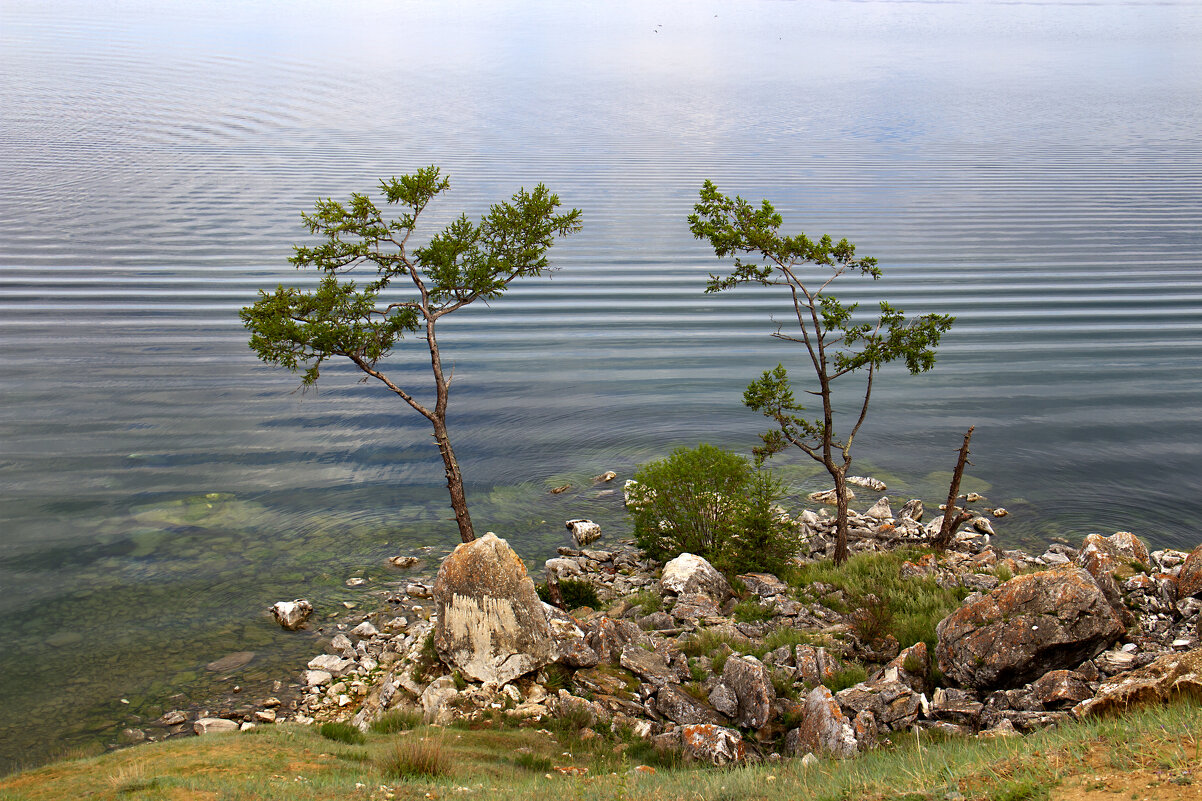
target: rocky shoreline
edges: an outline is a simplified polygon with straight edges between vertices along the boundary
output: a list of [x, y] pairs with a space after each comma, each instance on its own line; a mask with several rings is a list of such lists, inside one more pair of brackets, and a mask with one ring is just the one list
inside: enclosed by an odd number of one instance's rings
[[[743, 573], [732, 584], [702, 558], [685, 553], [664, 566], [645, 557], [629, 540], [599, 546], [600, 529], [585, 520], [567, 521], [575, 543], [543, 566], [550, 584], [588, 586], [598, 603], [571, 613], [540, 601], [520, 559], [494, 534], [459, 547], [437, 567], [428, 555], [396, 557], [394, 565], [410, 574], [402, 591], [378, 593], [378, 609], [355, 610], [323, 624], [325, 651], [312, 659], [298, 681], [276, 681], [273, 694], [223, 709], [171, 711], [158, 722], [168, 736], [240, 729], [283, 722], [348, 721], [361, 728], [397, 709], [437, 725], [506, 718], [539, 726], [552, 717], [578, 720], [581, 727], [616, 730], [714, 764], [813, 755], [846, 758], [873, 747], [892, 733], [916, 728], [960, 736], [1011, 736], [1179, 692], [1202, 690], [1202, 656], [1198, 631], [1202, 589], [1202, 545], [1192, 553], [1149, 549], [1133, 534], [1088, 535], [1078, 548], [1059, 542], [1037, 556], [993, 545], [993, 526], [1006, 512], [992, 508], [974, 515], [947, 553], [917, 552], [900, 564], [900, 579], [930, 582], [965, 594], [960, 606], [938, 622], [935, 648], [920, 640], [903, 648], [890, 631], [864, 624], [864, 609], [849, 608], [839, 589], [816, 582], [799, 589], [768, 573]], [[862, 513], [852, 513], [851, 543], [853, 554], [925, 547], [939, 528], [939, 520], [924, 524], [922, 503], [910, 500], [895, 515], [886, 497]], [[805, 565], [829, 557], [833, 547], [833, 518], [821, 507], [794, 520], [804, 544], [794, 561]], [[306, 610], [294, 608], [286, 626], [300, 626]]]

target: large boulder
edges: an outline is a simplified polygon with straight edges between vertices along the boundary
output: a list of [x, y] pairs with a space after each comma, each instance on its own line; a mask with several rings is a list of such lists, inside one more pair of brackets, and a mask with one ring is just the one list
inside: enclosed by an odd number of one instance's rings
[[681, 749], [687, 757], [720, 766], [741, 762], [747, 758], [742, 736], [738, 731], [712, 724], [692, 724], [682, 726], [680, 731]]
[[936, 656], [940, 670], [961, 686], [983, 689], [1013, 688], [1027, 683], [1054, 669], [1071, 669], [1102, 652], [1122, 635], [1125, 629], [1106, 597], [1087, 571], [1072, 566], [1017, 576], [981, 598], [966, 604], [938, 624]]
[[787, 750], [796, 755], [808, 753], [832, 756], [839, 759], [854, 757], [859, 749], [853, 727], [841, 710], [835, 698], [829, 689], [820, 685], [810, 692], [804, 704], [802, 723], [798, 729], [790, 731], [787, 737]]
[[689, 553], [682, 553], [664, 566], [659, 584], [662, 591], [678, 595], [697, 593], [708, 596], [720, 604], [733, 594], [731, 587], [721, 573], [702, 557]]
[[302, 628], [315, 609], [310, 602], [304, 599], [297, 599], [293, 601], [280, 601], [273, 605], [270, 610], [275, 620], [283, 629], [296, 631]]
[[759, 660], [752, 656], [731, 655], [726, 661], [722, 673], [722, 683], [731, 689], [737, 701], [737, 710], [734, 716], [736, 725], [748, 728], [757, 729], [763, 727], [771, 716], [772, 705], [776, 698], [776, 693], [767, 669]]
[[1182, 599], [1197, 595], [1202, 595], [1202, 544], [1189, 554], [1181, 568], [1177, 578], [1178, 597]]
[[1117, 676], [1103, 683], [1094, 697], [1076, 705], [1072, 712], [1079, 717], [1121, 712], [1133, 706], [1148, 703], [1162, 703], [1183, 695], [1202, 699], [1202, 647], [1180, 654], [1166, 654], [1149, 665]]
[[501, 685], [552, 662], [557, 656], [544, 608], [523, 563], [504, 541], [491, 532], [476, 540], [459, 545], [441, 564], [434, 587], [438, 616], [435, 632], [435, 646], [443, 661], [475, 680]]

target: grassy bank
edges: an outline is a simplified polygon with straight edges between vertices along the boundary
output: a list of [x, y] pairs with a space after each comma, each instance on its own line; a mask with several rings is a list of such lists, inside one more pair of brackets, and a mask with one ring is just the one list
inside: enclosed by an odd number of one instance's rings
[[[263, 727], [247, 733], [181, 739], [138, 747], [93, 758], [57, 763], [0, 780], [2, 801], [58, 801], [62, 799], [261, 799], [282, 801], [462, 798], [489, 799], [705, 799], [765, 799], [952, 801], [979, 799], [998, 801], [1109, 799], [1167, 801], [1202, 799], [1202, 703], [1183, 701], [1171, 705], [1136, 711], [1120, 718], [1071, 724], [1024, 738], [943, 740], [926, 735], [903, 734], [890, 746], [847, 762], [822, 761], [808, 768], [798, 759], [724, 770], [674, 765], [642, 744], [595, 736], [560, 720], [555, 731], [497, 727], [472, 730], [424, 728], [371, 732], [363, 743], [323, 737], [316, 727]], [[650, 762], [654, 770], [634, 769]]]

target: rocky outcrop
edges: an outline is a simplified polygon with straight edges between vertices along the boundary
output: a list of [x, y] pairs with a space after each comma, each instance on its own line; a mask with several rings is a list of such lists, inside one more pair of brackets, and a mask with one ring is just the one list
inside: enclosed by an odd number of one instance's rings
[[736, 708], [732, 716], [737, 726], [757, 729], [765, 725], [769, 720], [776, 695], [769, 673], [761, 661], [752, 656], [736, 656], [727, 659], [722, 671], [722, 683], [731, 690], [736, 700]]
[[523, 563], [505, 542], [490, 532], [477, 540], [459, 545], [443, 562], [439, 569], [433, 592], [438, 608], [434, 645], [445, 662], [475, 680], [501, 685], [550, 663], [556, 657], [546, 613]]
[[694, 724], [681, 727], [680, 735], [681, 749], [687, 757], [712, 764], [719, 767], [743, 761], [747, 755], [742, 736], [738, 731], [711, 724]]
[[1133, 706], [1149, 703], [1162, 703], [1183, 695], [1202, 699], [1202, 649], [1195, 649], [1182, 654], [1169, 654], [1161, 657], [1149, 665], [1118, 676], [1102, 684], [1095, 697], [1082, 702], [1073, 708], [1073, 713], [1079, 717], [1104, 715], [1123, 711]]
[[941, 672], [962, 686], [983, 689], [1000, 689], [1022, 685], [1053, 669], [1072, 668], [1102, 651], [1121, 636], [1125, 629], [1091, 575], [1081, 568], [1065, 567], [1015, 577], [981, 598], [969, 602], [938, 624], [936, 655]]
[[1189, 554], [1182, 565], [1177, 578], [1177, 593], [1179, 598], [1185, 598], [1202, 595], [1202, 544]]

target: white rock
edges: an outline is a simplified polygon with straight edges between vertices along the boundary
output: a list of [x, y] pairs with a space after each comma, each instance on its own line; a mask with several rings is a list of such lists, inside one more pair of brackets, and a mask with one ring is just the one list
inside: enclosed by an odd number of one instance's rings
[[664, 566], [660, 581], [660, 590], [678, 595], [693, 593], [700, 593], [708, 596], [720, 604], [733, 594], [729, 584], [723, 576], [705, 558], [689, 553], [682, 553]]
[[888, 497], [884, 496], [879, 499], [874, 505], [864, 512], [863, 517], [878, 521], [884, 521], [893, 519], [893, 515]]
[[332, 674], [324, 670], [306, 670], [303, 675], [306, 685], [311, 688], [316, 688], [331, 681], [333, 677]]
[[355, 666], [354, 660], [344, 658], [330, 654], [322, 654], [312, 659], [307, 663], [307, 667], [313, 671], [325, 671], [336, 677], [340, 677], [344, 675]]
[[312, 613], [314, 608], [310, 602], [304, 599], [297, 599], [293, 601], [284, 601], [278, 602], [271, 607], [271, 611], [275, 619], [280, 626], [288, 630], [297, 630], [302, 627]]
[[885, 483], [874, 478], [861, 476], [849, 476], [845, 479], [847, 483], [862, 487], [877, 492], [883, 492], [888, 489]]
[[986, 518], [978, 516], [973, 520], [972, 524], [975, 529], [980, 532], [991, 536], [996, 535], [990, 523]]
[[380, 632], [376, 628], [373, 624], [368, 621], [364, 621], [354, 628], [350, 633], [354, 635], [363, 638], [368, 638], [378, 636]]
[[198, 735], [237, 731], [239, 729], [239, 725], [236, 721], [219, 718], [204, 717], [197, 720], [193, 723], [193, 730]]
[[571, 532], [574, 541], [578, 547], [582, 547], [591, 543], [597, 540], [601, 537], [601, 529], [599, 525], [590, 520], [584, 519], [573, 519], [565, 522], [565, 527]]

